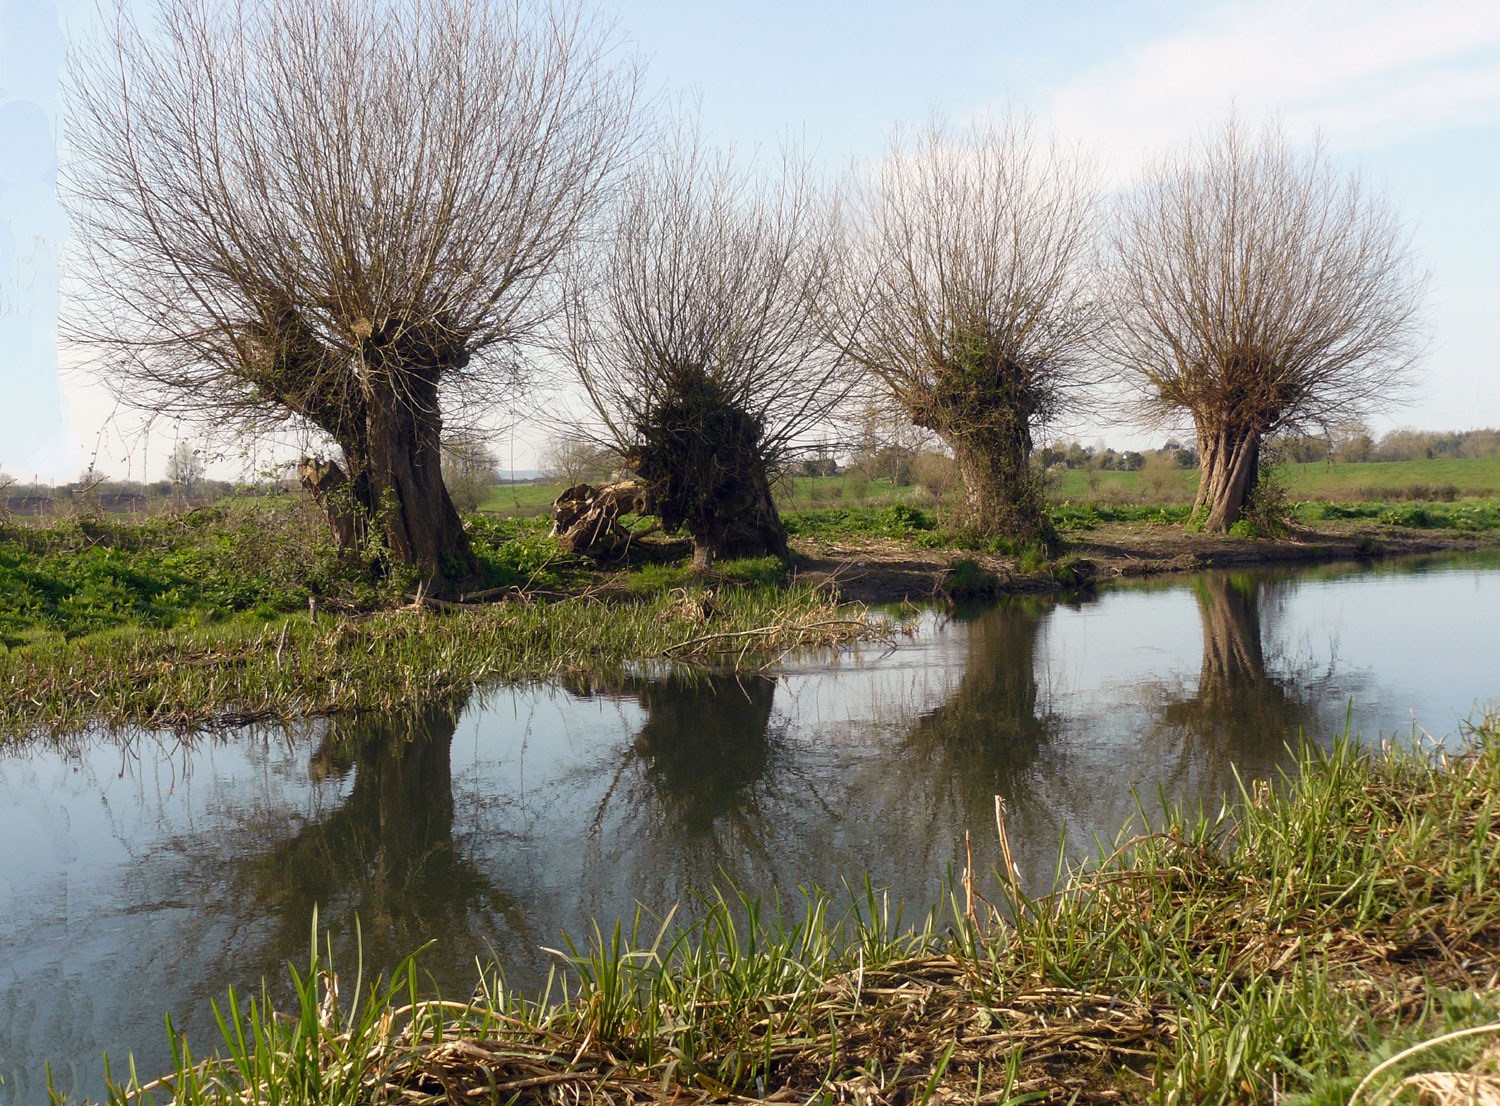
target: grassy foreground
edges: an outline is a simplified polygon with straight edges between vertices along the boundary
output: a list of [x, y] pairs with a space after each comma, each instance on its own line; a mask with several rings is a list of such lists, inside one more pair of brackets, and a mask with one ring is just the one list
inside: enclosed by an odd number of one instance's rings
[[847, 1102], [864, 1104], [1069, 1102], [1256, 1103], [1446, 1102], [1460, 1068], [1493, 1092], [1500, 994], [1500, 718], [1476, 730], [1471, 751], [1455, 756], [1361, 750], [1346, 740], [1327, 753], [1308, 753], [1299, 774], [1275, 788], [1254, 786], [1218, 815], [1166, 809], [1149, 832], [1124, 833], [1042, 899], [1027, 900], [1003, 877], [987, 899], [965, 873], [946, 906], [909, 927], [868, 887], [845, 908], [816, 893], [787, 913], [744, 895], [710, 899], [701, 923], [600, 934], [564, 955], [548, 994], [530, 1000], [507, 990], [499, 972], [483, 978], [472, 1002], [419, 1001], [410, 961], [389, 985], [336, 977], [319, 957], [293, 979], [301, 1002], [288, 1011], [233, 995], [219, 1009], [223, 1038], [206, 1061], [176, 1039], [177, 1071], [159, 1082], [120, 1084], [111, 1101], [202, 1103], [678, 1103]]

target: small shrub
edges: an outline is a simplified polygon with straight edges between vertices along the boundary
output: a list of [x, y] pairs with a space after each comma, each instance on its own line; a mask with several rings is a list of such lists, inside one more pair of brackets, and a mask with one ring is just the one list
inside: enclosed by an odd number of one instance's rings
[[895, 536], [902, 536], [914, 531], [928, 531], [934, 528], [932, 520], [919, 509], [903, 504], [894, 504], [881, 509], [876, 517], [876, 527], [878, 531]]
[[867, 497], [870, 484], [870, 478], [863, 470], [856, 467], [851, 467], [845, 473], [842, 486], [835, 494], [851, 500], [862, 501]]
[[941, 502], [951, 488], [958, 484], [958, 473], [956, 464], [950, 456], [930, 451], [925, 451], [918, 454], [913, 463], [913, 475], [918, 484], [931, 496], [934, 502]]
[[1142, 499], [1158, 502], [1180, 498], [1182, 485], [1181, 469], [1172, 457], [1158, 453], [1148, 453], [1140, 472], [1139, 485]]
[[1257, 481], [1248, 498], [1239, 520], [1231, 526], [1230, 533], [1235, 536], [1253, 538], [1278, 536], [1286, 533], [1291, 507], [1284, 470], [1278, 466], [1263, 464], [1257, 473]]
[[996, 594], [999, 588], [999, 582], [996, 576], [972, 558], [961, 558], [949, 564], [943, 583], [943, 591], [956, 602], [988, 597]]
[[1077, 504], [1069, 502], [1054, 508], [1051, 513], [1054, 526], [1060, 530], [1088, 530], [1097, 526], [1103, 521], [1098, 505], [1094, 503]]
[[1029, 545], [1019, 550], [1014, 563], [1014, 568], [1017, 573], [1024, 575], [1033, 575], [1043, 570], [1048, 564], [1050, 560], [1049, 551], [1040, 545]]
[[1408, 504], [1388, 510], [1380, 516], [1379, 521], [1385, 525], [1410, 528], [1427, 529], [1440, 527], [1445, 523], [1424, 504]]

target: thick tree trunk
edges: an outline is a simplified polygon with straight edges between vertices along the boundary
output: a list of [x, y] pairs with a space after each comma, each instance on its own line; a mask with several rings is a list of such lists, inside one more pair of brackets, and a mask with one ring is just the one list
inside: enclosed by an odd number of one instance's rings
[[688, 526], [694, 542], [693, 568], [703, 570], [717, 560], [745, 557], [774, 556], [785, 562], [791, 560], [787, 537], [774, 501], [768, 476], [763, 467], [758, 467], [749, 478], [735, 486], [723, 489], [713, 512], [697, 520], [689, 520]]
[[439, 384], [445, 373], [463, 368], [469, 358], [459, 334], [437, 322], [414, 329], [398, 318], [356, 320], [352, 331], [362, 344], [357, 358], [336, 355], [319, 340], [294, 305], [288, 302], [245, 327], [247, 378], [278, 402], [331, 435], [343, 451], [347, 489], [327, 488], [320, 496], [338, 540], [346, 550], [361, 546], [370, 533], [383, 535], [390, 563], [416, 568], [432, 595], [444, 594], [477, 576], [477, 565], [461, 521], [441, 477]]
[[369, 481], [371, 507], [394, 561], [419, 570], [429, 594], [440, 596], [476, 579], [478, 569], [461, 518], [444, 484], [441, 471], [440, 422], [435, 383], [425, 388], [410, 387], [419, 394], [400, 396], [395, 389], [381, 389], [367, 399], [367, 463], [363, 470]]
[[1241, 516], [1258, 478], [1260, 435], [1257, 431], [1228, 428], [1207, 428], [1200, 426], [1198, 436], [1200, 459], [1200, 483], [1194, 506], [1194, 516], [1203, 519], [1203, 529], [1213, 532], [1226, 532]]
[[1013, 441], [976, 443], [956, 436], [946, 439], [953, 450], [964, 488], [965, 497], [960, 521], [963, 526], [1025, 542], [1045, 540], [1050, 533], [1041, 493], [1030, 465], [1030, 437], [1028, 433]]

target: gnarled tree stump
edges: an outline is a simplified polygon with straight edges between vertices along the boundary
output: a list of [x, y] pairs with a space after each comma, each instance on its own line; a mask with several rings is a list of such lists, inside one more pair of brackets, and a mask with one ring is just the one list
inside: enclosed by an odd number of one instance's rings
[[613, 553], [629, 542], [633, 535], [619, 523], [621, 515], [647, 513], [645, 488], [639, 481], [625, 480], [595, 486], [583, 483], [568, 488], [553, 502], [553, 534], [566, 551], [598, 555]]

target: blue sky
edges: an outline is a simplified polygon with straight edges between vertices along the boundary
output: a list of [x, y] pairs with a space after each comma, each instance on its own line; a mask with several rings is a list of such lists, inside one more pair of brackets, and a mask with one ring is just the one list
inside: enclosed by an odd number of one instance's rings
[[[1223, 117], [1231, 103], [1251, 119], [1276, 111], [1293, 137], [1306, 141], [1320, 128], [1336, 157], [1385, 186], [1412, 227], [1417, 248], [1432, 273], [1430, 307], [1433, 341], [1420, 398], [1375, 420], [1377, 430], [1400, 424], [1440, 429], [1500, 424], [1500, 366], [1490, 336], [1500, 296], [1500, 3], [1463, 0], [1425, 2], [1097, 3], [713, 3], [670, 0], [620, 0], [603, 6], [649, 60], [652, 87], [698, 96], [709, 137], [747, 149], [776, 146], [786, 134], [803, 139], [830, 172], [881, 155], [891, 125], [940, 111], [957, 120], [1014, 106], [1028, 110], [1055, 133], [1099, 151], [1110, 187], [1126, 185], [1142, 161]], [[92, 0], [0, 0], [0, 342], [0, 471], [24, 478], [71, 478], [98, 449], [100, 468], [115, 475], [158, 476], [173, 438], [169, 427], [146, 437], [113, 413], [113, 403], [99, 386], [71, 376], [60, 382], [55, 332], [66, 222], [55, 200], [57, 85], [69, 37], [86, 33], [95, 18]], [[528, 468], [534, 451], [524, 429], [500, 447], [507, 464]]]

